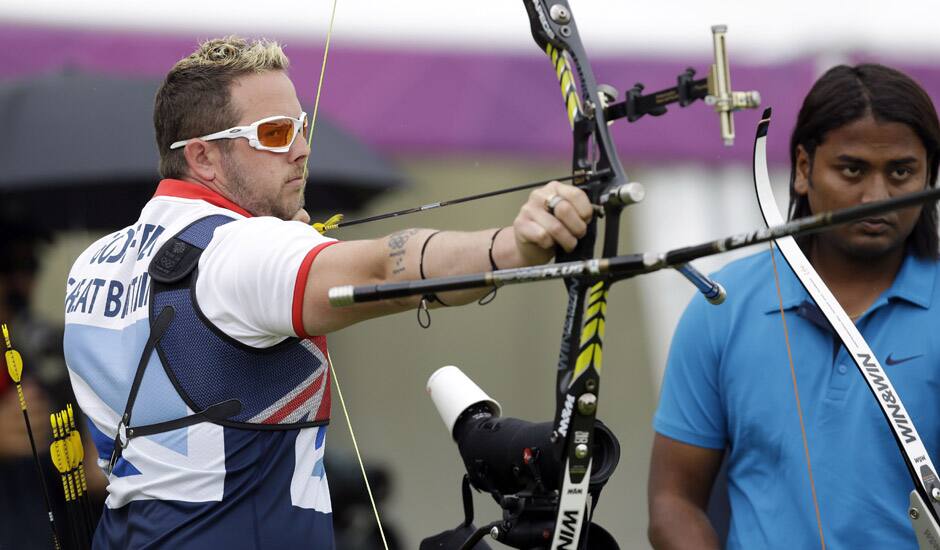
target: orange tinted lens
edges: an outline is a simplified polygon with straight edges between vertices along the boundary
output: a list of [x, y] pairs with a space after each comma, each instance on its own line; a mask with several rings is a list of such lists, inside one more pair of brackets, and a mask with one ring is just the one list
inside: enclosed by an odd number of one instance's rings
[[261, 144], [268, 147], [283, 147], [287, 146], [291, 143], [293, 136], [293, 122], [289, 119], [285, 118], [263, 123], [258, 126], [258, 139]]

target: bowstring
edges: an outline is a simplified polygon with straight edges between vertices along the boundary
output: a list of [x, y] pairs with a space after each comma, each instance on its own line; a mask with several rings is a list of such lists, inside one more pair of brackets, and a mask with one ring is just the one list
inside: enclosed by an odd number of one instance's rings
[[376, 520], [379, 531], [385, 550], [389, 550], [388, 545], [377, 507], [360, 452], [351, 421], [339, 383], [338, 378], [336, 378], [335, 370], [328, 349], [326, 355], [331, 375], [331, 378], [336, 388], [339, 399], [350, 434], [353, 446], [370, 501]]
[[774, 243], [770, 242], [770, 250], [774, 277], [779, 303], [779, 309], [782, 323], [795, 399], [808, 473], [809, 480], [821, 547], [821, 550], [825, 550], [826, 546], [822, 526], [821, 517], [811, 464], [807, 435], [805, 426], [792, 353], [784, 310], [784, 306], [779, 275], [775, 258]]
[[[327, 33], [325, 41], [324, 52], [316, 91], [313, 111], [311, 116], [310, 129], [307, 138], [308, 149], [312, 150], [312, 141], [318, 113], [318, 109], [325, 72], [330, 45], [332, 31], [334, 23], [337, 4], [337, 0], [333, 0], [330, 19]], [[308, 169], [310, 156], [309, 153], [304, 166], [304, 180], [306, 181], [309, 172]]]
[[[327, 349], [326, 356], [332, 382], [336, 388], [340, 403], [352, 441], [354, 450], [366, 488], [382, 541], [385, 550], [389, 550], [388, 544], [374, 497], [366, 472], [363, 461], [348, 411], [329, 351]], [[307, 138], [308, 149], [312, 151], [312, 142], [318, 111], [319, 104], [325, 72], [338, 0], [333, 0], [330, 19], [324, 47], [324, 51], [311, 119], [310, 128]], [[311, 154], [308, 154], [304, 167], [304, 181], [306, 181], [309, 173], [308, 167]]]

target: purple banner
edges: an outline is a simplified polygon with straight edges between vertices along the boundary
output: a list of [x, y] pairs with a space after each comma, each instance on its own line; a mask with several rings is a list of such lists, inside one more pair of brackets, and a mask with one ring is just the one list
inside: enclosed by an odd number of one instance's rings
[[[549, 60], [537, 53], [533, 43], [533, 55], [511, 54], [507, 55], [355, 48], [334, 44], [328, 61], [320, 107], [333, 120], [367, 143], [387, 153], [440, 153], [485, 152], [533, 155], [552, 158], [570, 155], [571, 139], [560, 91]], [[177, 60], [193, 51], [199, 39], [193, 36], [0, 25], [0, 79], [5, 80], [70, 69], [114, 75], [161, 78]], [[737, 113], [735, 120], [738, 139], [731, 149], [721, 145], [717, 116], [701, 101], [684, 108], [673, 105], [667, 115], [656, 119], [648, 116], [632, 124], [621, 118], [611, 130], [625, 162], [641, 163], [694, 161], [710, 163], [750, 162], [753, 133], [760, 115], [759, 110]], [[731, 50], [732, 84], [735, 90], [759, 90], [764, 107], [774, 108], [774, 122], [768, 146], [771, 162], [786, 162], [786, 145], [800, 102], [816, 76], [815, 62], [808, 59], [772, 64], [748, 65], [736, 62]], [[636, 82], [644, 82], [647, 93], [675, 85], [677, 75], [689, 65], [705, 76], [711, 55], [705, 50], [698, 59], [657, 59], [622, 57], [595, 57], [591, 59], [598, 82], [613, 84], [622, 94]], [[284, 40], [292, 63], [291, 74], [303, 102], [312, 104], [320, 68], [322, 45]], [[899, 66], [920, 80], [934, 96], [940, 87], [940, 68], [933, 66]]]

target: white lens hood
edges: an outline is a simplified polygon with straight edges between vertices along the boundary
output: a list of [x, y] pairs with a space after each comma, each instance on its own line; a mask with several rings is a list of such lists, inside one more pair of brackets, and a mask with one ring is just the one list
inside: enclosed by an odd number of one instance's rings
[[490, 408], [493, 416], [499, 417], [501, 413], [501, 407], [498, 402], [492, 399], [456, 366], [444, 366], [435, 371], [428, 380], [426, 388], [452, 438], [455, 424], [458, 418], [467, 408], [479, 403], [486, 403]]

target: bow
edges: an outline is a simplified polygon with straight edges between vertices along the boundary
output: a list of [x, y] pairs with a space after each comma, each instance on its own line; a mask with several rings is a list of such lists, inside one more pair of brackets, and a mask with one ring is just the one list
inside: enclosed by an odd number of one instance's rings
[[[775, 244], [803, 286], [819, 307], [826, 319], [853, 360], [879, 406], [889, 426], [910, 474], [914, 487], [910, 495], [909, 515], [921, 549], [940, 549], [940, 487], [935, 468], [907, 411], [885, 372], [852, 320], [814, 269], [792, 236], [775, 239]], [[768, 174], [766, 156], [766, 141], [770, 120], [771, 110], [767, 108], [758, 127], [755, 141], [753, 170], [755, 189], [761, 213], [768, 226], [780, 225], [783, 220], [774, 198]], [[821, 545], [825, 549], [824, 535], [814, 488], [813, 497]], [[809, 469], [808, 448], [804, 429], [803, 442]], [[802, 412], [798, 410], [802, 427]], [[775, 279], [779, 293], [779, 279]]]
[[[556, 404], [552, 435], [564, 464], [559, 485], [559, 498], [550, 548], [578, 548], [584, 522], [587, 515], [595, 419], [599, 395], [607, 296], [612, 280], [605, 277], [566, 279], [568, 298], [557, 367]], [[575, 176], [598, 170], [610, 170], [610, 175], [583, 188], [591, 203], [604, 205], [605, 230], [602, 256], [613, 256], [618, 252], [619, 218], [624, 206], [622, 201], [601, 201], [602, 192], [612, 193], [629, 182], [610, 136], [604, 108], [606, 100], [600, 94], [571, 11], [566, 1], [525, 0], [534, 41], [550, 58], [560, 85], [573, 135], [572, 171]], [[596, 217], [572, 253], [558, 254], [557, 261], [584, 260], [592, 257], [597, 233]], [[597, 158], [591, 158], [590, 141], [593, 137]]]
[[[557, 483], [558, 491], [539, 502], [543, 507], [546, 499], [554, 513], [551, 523], [540, 530], [548, 539], [523, 542], [511, 533], [513, 522], [494, 525], [490, 532], [497, 540], [526, 547], [583, 548], [596, 494], [590, 485], [594, 455], [596, 410], [598, 403], [607, 299], [610, 285], [617, 280], [663, 267], [675, 267], [712, 299], [720, 302], [723, 290], [686, 263], [691, 259], [653, 266], [640, 257], [632, 256], [626, 272], [583, 269], [586, 264], [613, 258], [618, 253], [619, 217], [624, 207], [643, 198], [641, 186], [628, 180], [607, 127], [613, 120], [624, 117], [632, 122], [645, 115], [661, 116], [671, 102], [685, 106], [700, 98], [709, 101], [722, 116], [722, 136], [727, 145], [734, 138], [730, 112], [759, 104], [757, 92], [731, 92], [724, 46], [724, 27], [713, 27], [716, 62], [709, 77], [695, 81], [692, 69], [678, 76], [676, 87], [643, 96], [640, 84], [629, 91], [624, 102], [612, 104], [619, 94], [608, 86], [598, 85], [589, 64], [574, 17], [566, 0], [524, 0], [533, 38], [550, 59], [561, 89], [573, 139], [571, 183], [582, 188], [591, 202], [599, 208], [604, 220], [601, 260], [593, 259], [598, 232], [596, 216], [572, 253], [558, 252], [554, 266], [504, 271], [510, 274], [520, 274], [518, 281], [527, 280], [524, 274], [539, 271], [566, 279], [567, 304], [558, 359], [554, 419], [551, 424], [550, 448], [543, 450], [562, 466]], [[440, 279], [385, 284], [375, 299], [415, 294], [418, 286], [436, 284]], [[346, 287], [329, 291], [333, 305], [355, 302], [363, 293]], [[351, 222], [330, 221], [326, 228], [385, 218], [444, 205], [434, 204]], [[583, 267], [578, 272], [566, 269], [575, 265]], [[477, 197], [446, 201], [452, 204]]]

